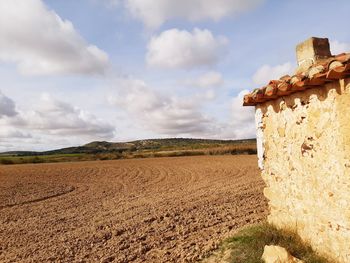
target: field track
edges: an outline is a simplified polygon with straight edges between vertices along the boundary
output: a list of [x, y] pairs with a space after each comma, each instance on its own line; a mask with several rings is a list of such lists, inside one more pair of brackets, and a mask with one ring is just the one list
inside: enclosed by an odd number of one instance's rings
[[199, 259], [215, 248], [222, 239], [231, 235], [237, 229], [247, 224], [255, 223], [264, 219], [267, 213], [266, 202], [262, 194], [264, 183], [260, 178], [255, 156], [199, 156], [195, 157], [163, 158], [71, 163], [0, 166], [0, 262], [187, 262], [193, 262]]

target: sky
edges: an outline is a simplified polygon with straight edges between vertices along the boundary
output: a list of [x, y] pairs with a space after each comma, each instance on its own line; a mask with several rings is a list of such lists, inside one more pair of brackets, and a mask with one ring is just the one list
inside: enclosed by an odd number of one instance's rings
[[295, 45], [312, 36], [329, 38], [333, 55], [350, 51], [350, 33], [348, 27], [348, 12], [350, 5], [348, 0], [321, 1], [317, 0], [94, 0], [0, 0], [0, 151], [23, 150], [46, 150], [84, 144], [95, 140], [118, 141], [128, 141], [137, 139], [179, 137], [222, 139], [242, 139], [255, 137], [254, 107], [242, 107], [242, 96], [250, 90], [266, 85], [269, 80], [293, 73], [296, 66]]

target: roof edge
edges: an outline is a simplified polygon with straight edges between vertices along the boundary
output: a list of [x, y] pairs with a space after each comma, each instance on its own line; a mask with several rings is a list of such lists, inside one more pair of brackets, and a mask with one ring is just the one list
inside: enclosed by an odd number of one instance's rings
[[332, 82], [349, 77], [350, 77], [350, 53], [343, 53], [329, 58], [313, 65], [304, 71], [292, 76], [286, 75], [277, 80], [271, 80], [267, 85], [257, 89], [255, 89], [250, 93], [245, 95], [243, 99], [243, 106], [252, 106], [284, 96], [310, 88], [324, 85], [326, 83]]

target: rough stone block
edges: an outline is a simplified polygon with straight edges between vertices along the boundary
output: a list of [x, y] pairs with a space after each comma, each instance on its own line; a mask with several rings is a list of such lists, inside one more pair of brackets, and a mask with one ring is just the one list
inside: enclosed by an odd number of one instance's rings
[[320, 38], [312, 37], [297, 45], [296, 49], [297, 57], [298, 64], [300, 68], [297, 70], [300, 71], [305, 70], [311, 66], [317, 61], [331, 57], [330, 46], [328, 38]]
[[301, 260], [296, 258], [289, 254], [287, 250], [285, 248], [278, 246], [265, 246], [264, 248], [264, 252], [262, 256], [262, 261], [263, 259], [265, 263], [302, 263], [305, 262]]

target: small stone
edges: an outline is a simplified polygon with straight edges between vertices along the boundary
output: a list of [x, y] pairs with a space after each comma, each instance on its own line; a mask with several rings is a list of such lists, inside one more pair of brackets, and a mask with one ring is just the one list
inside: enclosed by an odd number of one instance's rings
[[304, 261], [298, 259], [289, 254], [287, 250], [283, 247], [275, 246], [271, 245], [273, 246], [266, 246], [264, 247], [264, 251], [262, 257], [262, 261], [263, 259], [265, 263], [304, 263]]
[[122, 235], [125, 231], [124, 229], [118, 229], [115, 231], [115, 235], [118, 236]]

